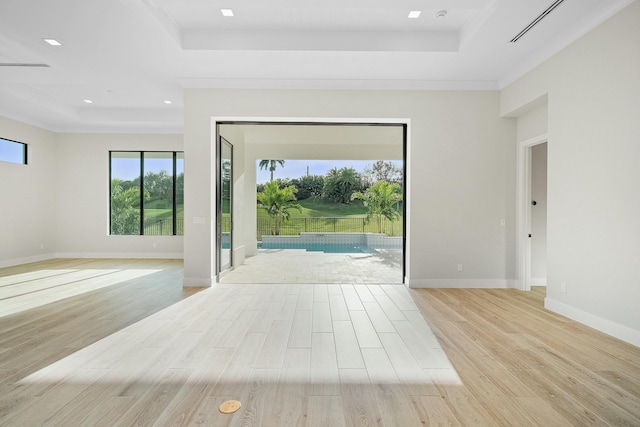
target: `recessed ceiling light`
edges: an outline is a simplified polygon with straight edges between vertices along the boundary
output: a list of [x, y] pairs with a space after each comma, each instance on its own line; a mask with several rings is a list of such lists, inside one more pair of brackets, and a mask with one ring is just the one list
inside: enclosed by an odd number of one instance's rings
[[62, 44], [58, 41], [54, 39], [46, 38], [42, 40], [46, 41], [45, 42], [53, 46], [61, 46]]
[[419, 18], [421, 11], [419, 10], [414, 10], [409, 12], [408, 18]]
[[221, 12], [223, 16], [228, 17], [233, 17], [234, 15], [233, 10], [231, 9], [221, 9]]
[[168, 100], [164, 100], [164, 103], [168, 105], [172, 104], [172, 101]]
[[93, 102], [94, 101], [87, 99], [85, 99], [82, 101], [88, 104], [92, 104]]

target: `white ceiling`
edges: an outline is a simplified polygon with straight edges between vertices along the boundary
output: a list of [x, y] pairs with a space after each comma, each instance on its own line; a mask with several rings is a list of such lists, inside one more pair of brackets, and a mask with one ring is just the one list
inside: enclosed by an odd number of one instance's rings
[[[515, 44], [508, 42], [551, 4], [554, 0], [57, 0], [0, 0], [0, 63], [39, 63], [49, 67], [0, 66], [0, 115], [61, 132], [182, 132], [182, 94], [184, 88], [417, 89], [450, 90], [498, 90], [635, 0], [566, 0]], [[233, 8], [235, 17], [223, 17], [220, 8]], [[44, 43], [43, 38], [54, 38], [63, 44], [56, 47]], [[407, 19], [410, 10], [422, 10], [419, 19]], [[440, 9], [448, 12], [442, 19], [435, 16]]]

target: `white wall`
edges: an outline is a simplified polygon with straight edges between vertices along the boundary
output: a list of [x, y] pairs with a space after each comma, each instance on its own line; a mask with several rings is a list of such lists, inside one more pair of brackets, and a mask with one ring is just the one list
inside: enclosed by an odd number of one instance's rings
[[42, 129], [5, 118], [0, 117], [0, 137], [28, 144], [28, 166], [4, 162], [0, 162], [0, 267], [14, 265], [51, 258], [56, 249], [56, 188], [57, 158], [55, 134]]
[[183, 236], [108, 236], [109, 209], [109, 167], [108, 154], [110, 150], [152, 150], [183, 151], [182, 135], [70, 134], [58, 134], [8, 119], [0, 117], [0, 137], [28, 143], [28, 166], [0, 162], [0, 267], [58, 257], [132, 257], [183, 258]]
[[523, 142], [540, 136], [546, 134], [548, 131], [548, 101], [546, 95], [528, 105], [517, 116], [517, 137], [519, 142]]
[[182, 135], [102, 134], [58, 134], [57, 139], [57, 181], [55, 185], [58, 189], [56, 209], [57, 217], [56, 239], [58, 257], [131, 257], [182, 258], [183, 244], [183, 236], [109, 236], [109, 151], [126, 150], [159, 151], [181, 151], [183, 147]]
[[[512, 286], [515, 278], [514, 239], [515, 205], [515, 169], [516, 135], [515, 120], [499, 118], [499, 96], [498, 92], [346, 91], [239, 90], [189, 89], [185, 92], [185, 248], [185, 284], [211, 284], [214, 271], [212, 245], [213, 180], [212, 117], [233, 118], [252, 117], [333, 119], [380, 119], [393, 118], [410, 119], [408, 179], [408, 279], [411, 286]], [[460, 262], [465, 269], [458, 273], [456, 268]], [[506, 228], [500, 225], [500, 219], [506, 219]]]
[[[501, 94], [501, 109], [504, 114], [515, 114], [520, 107], [548, 94], [548, 207], [547, 292], [546, 307], [640, 346], [640, 312], [637, 305], [640, 300], [640, 238], [640, 195], [638, 184], [640, 180], [640, 122], [638, 118], [640, 107], [640, 2], [634, 2], [618, 14], [503, 90]], [[566, 292], [562, 292], [562, 283], [566, 283]]]

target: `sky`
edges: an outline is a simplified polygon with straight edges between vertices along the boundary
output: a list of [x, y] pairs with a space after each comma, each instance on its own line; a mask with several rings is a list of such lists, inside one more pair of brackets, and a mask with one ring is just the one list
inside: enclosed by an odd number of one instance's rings
[[[372, 166], [375, 161], [369, 160], [285, 160], [284, 168], [278, 164], [274, 174], [274, 179], [292, 178], [298, 178], [306, 175], [308, 170], [309, 175], [319, 175], [324, 176], [330, 169], [335, 168], [350, 167], [361, 173], [368, 166]], [[140, 175], [139, 174], [140, 163], [139, 158], [117, 158], [112, 163], [112, 177], [126, 180], [130, 180]], [[157, 172], [163, 169], [171, 172], [171, 167], [169, 161], [164, 159], [157, 159], [145, 158], [145, 173], [150, 171]], [[269, 170], [262, 170], [258, 167], [260, 160], [256, 160], [256, 181], [259, 185], [270, 181], [270, 174]], [[402, 161], [390, 161], [401, 168], [403, 163]], [[178, 173], [183, 171], [180, 163]]]
[[[331, 169], [335, 168], [350, 167], [359, 172], [363, 172], [366, 167], [371, 165], [376, 161], [368, 160], [285, 160], [284, 168], [278, 165], [274, 173], [274, 179], [282, 178], [298, 178], [307, 174], [307, 166], [309, 175], [325, 175]], [[270, 174], [269, 170], [260, 170], [258, 165], [261, 160], [257, 160], [256, 165], [257, 175], [256, 180], [258, 184], [267, 183], [270, 179]], [[397, 167], [402, 167], [402, 161], [392, 161]]]
[[[128, 157], [124, 158], [115, 156], [112, 158], [111, 169], [112, 177], [124, 180], [132, 180], [140, 175], [140, 157]], [[163, 169], [171, 175], [173, 173], [172, 160], [167, 158], [159, 158], [145, 157], [145, 163], [144, 167], [145, 173], [152, 172], [157, 173]], [[177, 174], [184, 172], [183, 160], [179, 158], [177, 161]], [[127, 153], [133, 156], [139, 153]]]
[[0, 138], [0, 160], [9, 162], [14, 163], [23, 163], [24, 144]]

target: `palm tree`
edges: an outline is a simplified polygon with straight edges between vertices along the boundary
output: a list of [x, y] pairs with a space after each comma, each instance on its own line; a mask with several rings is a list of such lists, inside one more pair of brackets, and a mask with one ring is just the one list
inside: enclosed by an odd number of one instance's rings
[[283, 160], [261, 160], [259, 163], [260, 170], [269, 170], [271, 175], [270, 177], [270, 181], [273, 181], [273, 174], [277, 167], [277, 165], [284, 167], [285, 161]]
[[264, 191], [257, 194], [257, 199], [260, 208], [265, 209], [268, 215], [274, 219], [273, 235], [279, 235], [282, 225], [290, 220], [291, 215], [290, 210], [295, 209], [302, 212], [302, 206], [296, 203], [291, 203], [296, 200], [295, 194], [298, 190], [293, 186], [288, 186], [281, 189], [277, 181], [272, 181], [264, 185]]
[[351, 200], [351, 194], [362, 189], [362, 180], [360, 175], [355, 169], [344, 167], [340, 169], [334, 168], [328, 171], [324, 181], [323, 196], [337, 203], [349, 203]]
[[364, 193], [358, 192], [352, 194], [351, 200], [361, 199], [368, 210], [366, 220], [367, 224], [373, 216], [376, 218], [378, 233], [382, 233], [382, 217], [386, 218], [392, 222], [399, 219], [400, 215], [394, 205], [402, 200], [401, 187], [396, 183], [391, 183], [384, 181], [379, 181], [367, 189]]

